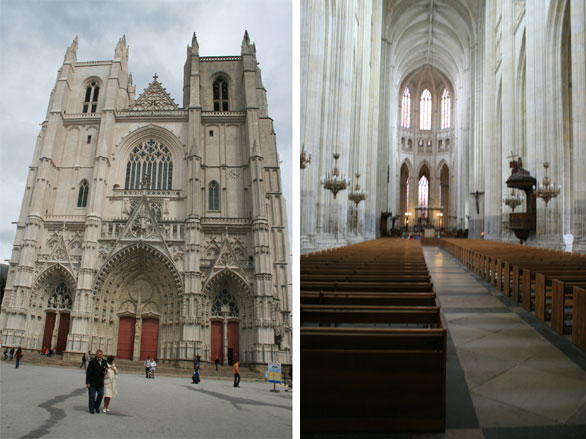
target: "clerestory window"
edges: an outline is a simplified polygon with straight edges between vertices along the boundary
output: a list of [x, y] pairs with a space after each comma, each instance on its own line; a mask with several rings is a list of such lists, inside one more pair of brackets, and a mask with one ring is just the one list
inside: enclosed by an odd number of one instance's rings
[[420, 130], [431, 130], [431, 125], [432, 97], [429, 89], [425, 89], [422, 93], [420, 103]]
[[152, 139], [147, 140], [149, 141], [142, 142], [133, 148], [129, 157], [126, 170], [125, 189], [143, 189], [170, 190], [172, 187], [173, 163], [171, 153], [167, 146]]
[[451, 100], [449, 92], [447, 88], [445, 88], [442, 95], [442, 102], [441, 107], [442, 105], [441, 118], [441, 129], [445, 129], [450, 127], [450, 112]]
[[229, 104], [228, 83], [223, 77], [219, 77], [214, 81], [213, 86], [213, 97], [214, 111], [229, 111]]
[[402, 98], [401, 119], [401, 126], [405, 128], [410, 128], [410, 110], [411, 98], [409, 88], [405, 88]]
[[87, 86], [83, 106], [83, 113], [95, 113], [97, 110], [98, 102], [98, 98], [100, 89], [98, 84], [95, 80]]

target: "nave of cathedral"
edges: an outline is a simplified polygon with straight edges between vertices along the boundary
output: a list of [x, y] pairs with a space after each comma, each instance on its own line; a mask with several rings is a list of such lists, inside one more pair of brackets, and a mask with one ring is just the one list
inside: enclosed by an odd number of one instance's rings
[[441, 437], [501, 438], [526, 437], [584, 437], [586, 433], [586, 176], [582, 169], [586, 161], [586, 10], [584, 0], [328, 0], [302, 0], [301, 5], [301, 265], [301, 432], [307, 437], [335, 434], [437, 434]]

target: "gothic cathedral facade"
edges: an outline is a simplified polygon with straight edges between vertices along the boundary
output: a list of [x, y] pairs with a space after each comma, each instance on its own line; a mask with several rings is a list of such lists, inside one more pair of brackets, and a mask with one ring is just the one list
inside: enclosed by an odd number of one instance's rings
[[113, 61], [77, 62], [77, 36], [67, 51], [50, 98], [47, 117], [38, 136], [21, 210], [0, 319], [3, 343], [35, 350], [50, 346], [67, 356], [100, 349], [121, 359], [140, 360], [149, 355], [168, 362], [192, 360], [195, 355], [227, 364], [239, 361], [253, 365], [274, 361], [292, 363], [291, 278], [286, 211], [272, 119], [268, 116], [266, 95], [256, 57], [256, 48], [245, 32], [239, 56], [200, 57], [195, 33], [185, 62], [182, 109], [171, 98], [156, 76], [137, 99], [128, 66], [128, 49], [125, 36], [118, 41]]

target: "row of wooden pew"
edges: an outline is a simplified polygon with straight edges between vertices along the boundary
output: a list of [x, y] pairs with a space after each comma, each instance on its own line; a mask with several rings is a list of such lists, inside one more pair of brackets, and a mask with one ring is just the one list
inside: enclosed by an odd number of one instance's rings
[[333, 250], [301, 256], [301, 314], [301, 433], [384, 433], [406, 431], [443, 431], [445, 426], [446, 332], [432, 283], [419, 242], [389, 238], [383, 238]]
[[536, 318], [542, 321], [550, 321], [552, 329], [561, 334], [571, 331], [573, 343], [586, 352], [586, 255], [573, 254], [550, 250], [493, 241], [477, 240], [443, 239], [438, 243], [466, 266], [518, 303], [528, 312], [534, 311]]

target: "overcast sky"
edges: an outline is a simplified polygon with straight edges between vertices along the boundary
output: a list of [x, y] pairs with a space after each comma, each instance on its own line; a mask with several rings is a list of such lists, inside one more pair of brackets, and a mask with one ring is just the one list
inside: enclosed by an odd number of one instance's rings
[[281, 162], [283, 188], [287, 203], [288, 223], [291, 228], [292, 175], [291, 128], [292, 123], [291, 64], [291, 4], [289, 0], [236, 0], [224, 1], [198, 0], [82, 1], [0, 0], [0, 262], [10, 258], [16, 227], [11, 223], [18, 220], [28, 169], [31, 163], [36, 136], [45, 117], [51, 91], [66, 50], [75, 36], [79, 35], [78, 61], [112, 60], [117, 41], [124, 33], [129, 47], [129, 66], [138, 96], [157, 73], [160, 81], [178, 105], [182, 105], [183, 68], [186, 56], [186, 46], [191, 43], [192, 33], [196, 31], [201, 56], [220, 56], [239, 55], [244, 29], [248, 30], [251, 41], [255, 43], [268, 99], [269, 115], [273, 118]]

